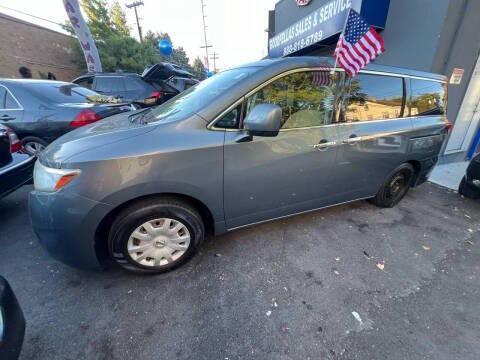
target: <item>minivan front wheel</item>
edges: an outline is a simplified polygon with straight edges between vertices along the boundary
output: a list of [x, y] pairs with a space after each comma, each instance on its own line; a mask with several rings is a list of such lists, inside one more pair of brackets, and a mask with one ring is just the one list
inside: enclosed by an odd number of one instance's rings
[[372, 203], [380, 207], [387, 208], [391, 208], [398, 204], [405, 196], [408, 192], [413, 182], [415, 171], [411, 164], [405, 163], [395, 169], [382, 186], [375, 197], [372, 199]]
[[114, 261], [125, 269], [136, 272], [153, 273], [160, 273], [170, 270], [183, 264], [194, 255], [205, 236], [204, 224], [200, 215], [193, 207], [186, 203], [172, 198], [162, 198], [142, 201], [123, 210], [117, 217], [112, 225], [109, 238], [110, 253]]

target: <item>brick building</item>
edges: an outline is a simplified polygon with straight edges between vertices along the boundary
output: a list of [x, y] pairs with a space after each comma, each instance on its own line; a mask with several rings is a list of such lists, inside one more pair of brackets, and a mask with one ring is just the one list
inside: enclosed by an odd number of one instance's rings
[[81, 69], [74, 63], [71, 46], [72, 37], [22, 20], [0, 13], [0, 57], [0, 77], [9, 78], [20, 78], [19, 68], [23, 66], [30, 69], [34, 78], [40, 78], [44, 77], [49, 73], [54, 74], [57, 80], [70, 81], [81, 73]]

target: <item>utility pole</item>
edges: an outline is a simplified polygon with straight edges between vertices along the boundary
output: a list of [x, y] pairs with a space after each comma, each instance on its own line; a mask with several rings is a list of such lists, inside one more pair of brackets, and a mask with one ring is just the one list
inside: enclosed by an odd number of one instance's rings
[[208, 45], [207, 36], [207, 29], [206, 22], [205, 9], [206, 5], [204, 0], [201, 0], [202, 12], [203, 23], [204, 37], [205, 45], [203, 46], [201, 46], [201, 48], [205, 48], [206, 55], [205, 59], [206, 63], [205, 65], [206, 65], [208, 71], [210, 70], [209, 65], [209, 53], [208, 49], [213, 46], [212, 45]]
[[214, 70], [215, 74], [218, 70], [217, 71], [216, 60], [220, 59], [219, 58], [218, 53], [217, 54], [215, 50], [213, 53], [213, 57], [212, 55], [211, 60], [212, 58], [214, 65], [213, 64], [214, 68], [213, 72]]
[[142, 32], [142, 28], [141, 28], [138, 16], [137, 8], [138, 6], [142, 6], [144, 5], [143, 1], [137, 1], [127, 5], [125, 6], [130, 9], [133, 8], [134, 8], [137, 25], [139, 36], [140, 42], [143, 42]]

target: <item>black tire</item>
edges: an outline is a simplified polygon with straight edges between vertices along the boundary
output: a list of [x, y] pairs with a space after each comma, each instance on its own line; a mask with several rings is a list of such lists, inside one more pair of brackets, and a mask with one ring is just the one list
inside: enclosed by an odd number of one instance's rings
[[[144, 200], [134, 204], [122, 210], [118, 215], [112, 224], [108, 240], [109, 250], [111, 258], [120, 266], [126, 270], [138, 273], [147, 273], [154, 274], [166, 272], [178, 267], [186, 262], [197, 252], [198, 248], [205, 238], [205, 227], [202, 218], [194, 207], [185, 202], [172, 197], [162, 197]], [[167, 264], [156, 266], [144, 266], [133, 259], [128, 252], [128, 244], [130, 237], [135, 230], [147, 222], [158, 218], [169, 218], [181, 223], [187, 228], [190, 236], [190, 243], [185, 253], [173, 261]]]
[[48, 144], [47, 142], [40, 138], [31, 136], [27, 136], [21, 140], [22, 142], [22, 144], [27, 152], [32, 155], [36, 155], [36, 152], [31, 150], [31, 146], [28, 145], [33, 144], [38, 144], [44, 148], [49, 145]]
[[467, 198], [478, 200], [476, 199], [480, 199], [480, 189], [475, 186], [472, 184], [468, 183], [465, 177], [464, 177], [461, 182], [459, 188], [459, 194]]
[[383, 208], [391, 208], [397, 205], [406, 195], [412, 185], [415, 175], [415, 171], [412, 165], [405, 163], [396, 168], [387, 179], [371, 202], [377, 206]]

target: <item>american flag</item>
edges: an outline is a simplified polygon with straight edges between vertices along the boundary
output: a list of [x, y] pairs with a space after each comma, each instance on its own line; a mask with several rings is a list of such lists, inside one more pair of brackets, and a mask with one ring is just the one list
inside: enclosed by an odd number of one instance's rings
[[358, 74], [358, 72], [379, 55], [385, 51], [383, 38], [376, 32], [374, 28], [363, 19], [355, 10], [351, 9], [349, 14], [344, 33], [340, 37], [335, 52], [338, 61], [341, 67], [344, 68], [348, 75], [352, 77]]
[[326, 87], [331, 86], [333, 82], [332, 79], [331, 72], [330, 68], [324, 67], [326, 68], [322, 67], [317, 71], [313, 72], [313, 77], [312, 81], [314, 85], [319, 87], [326, 86]]

